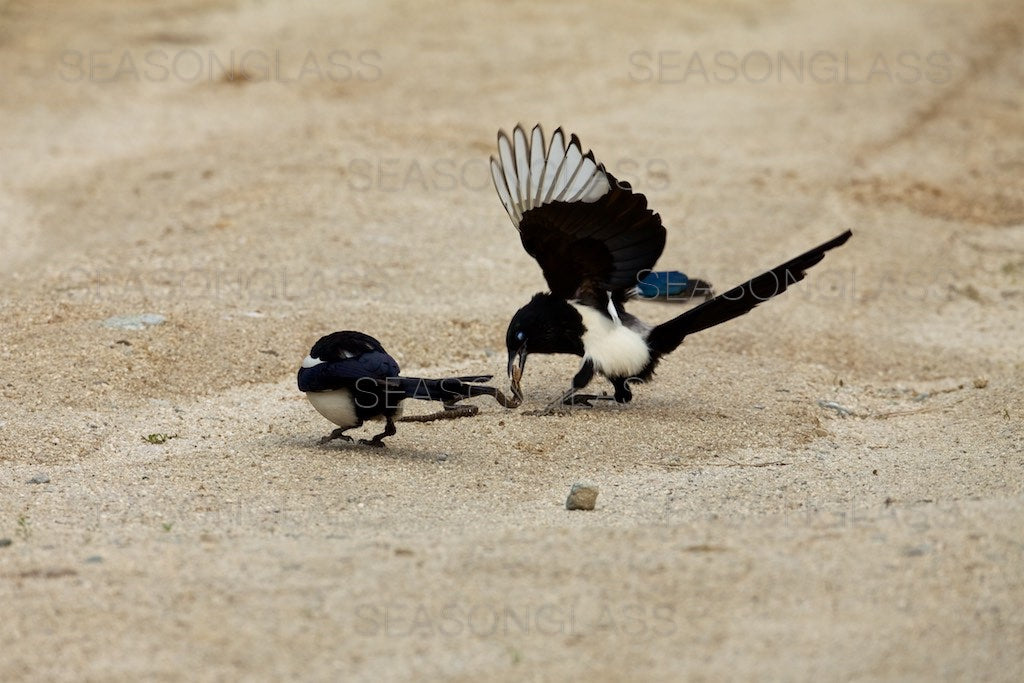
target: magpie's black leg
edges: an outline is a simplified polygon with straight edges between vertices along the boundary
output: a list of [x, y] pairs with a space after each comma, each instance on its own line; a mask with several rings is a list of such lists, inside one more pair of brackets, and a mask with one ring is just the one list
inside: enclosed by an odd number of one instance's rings
[[600, 395], [592, 394], [583, 394], [577, 393], [577, 389], [573, 388], [551, 403], [543, 410], [538, 413], [540, 415], [550, 415], [562, 411], [564, 407], [580, 406], [593, 407], [591, 402], [599, 400], [614, 400], [614, 397], [604, 394]]
[[535, 411], [529, 411], [525, 414], [543, 416], [555, 414], [564, 412], [565, 407], [571, 405], [571, 401], [576, 392], [576, 388], [572, 388], [557, 399], [548, 404], [544, 409]]
[[576, 387], [572, 387], [558, 399], [557, 399], [548, 406], [547, 410], [555, 409], [561, 406], [569, 406], [574, 404], [578, 389]]
[[328, 435], [321, 438], [319, 442], [321, 445], [326, 444], [333, 440], [337, 439], [346, 442], [352, 442], [353, 438], [343, 433], [350, 429], [358, 428], [362, 425], [362, 421], [361, 421], [353, 426], [342, 428], [338, 428], [334, 430]]
[[374, 436], [372, 439], [360, 439], [359, 443], [368, 446], [381, 448], [386, 447], [382, 440], [387, 437], [396, 434], [397, 430], [394, 422], [392, 416], [387, 416], [385, 428], [383, 432]]
[[592, 381], [595, 371], [593, 359], [585, 358], [578, 371], [572, 381], [572, 392], [582, 390]]
[[590, 407], [590, 400], [598, 400], [603, 397], [592, 395], [583, 395], [577, 393], [588, 385], [593, 378], [595, 371], [593, 360], [586, 357], [572, 381], [572, 387], [558, 399], [547, 406], [541, 414], [550, 414], [559, 410], [564, 406], [584, 405]]
[[632, 399], [632, 393], [628, 385], [628, 378], [619, 378], [611, 380], [615, 389], [614, 400], [619, 403], [629, 403]]

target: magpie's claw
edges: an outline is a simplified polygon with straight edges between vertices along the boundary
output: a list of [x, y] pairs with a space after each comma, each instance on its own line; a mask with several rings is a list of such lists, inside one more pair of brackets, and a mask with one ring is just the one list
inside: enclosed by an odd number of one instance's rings
[[345, 434], [344, 433], [345, 429], [337, 428], [328, 435], [325, 436], [320, 439], [319, 444], [324, 445], [333, 440], [340, 440], [346, 442], [352, 442], [353, 438]]
[[600, 395], [590, 394], [574, 394], [563, 399], [562, 404], [568, 406], [577, 406], [594, 407], [592, 401], [611, 401], [615, 398], [605, 393]]

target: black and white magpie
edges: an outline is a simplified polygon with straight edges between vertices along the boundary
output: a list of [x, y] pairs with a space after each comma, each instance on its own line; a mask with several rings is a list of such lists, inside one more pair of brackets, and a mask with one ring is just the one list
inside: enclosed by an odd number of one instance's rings
[[608, 396], [578, 394], [599, 373], [613, 384], [615, 402], [626, 403], [632, 399], [630, 383], [649, 381], [660, 359], [677, 348], [686, 336], [740, 316], [804, 278], [807, 270], [822, 260], [826, 252], [845, 243], [852, 233], [848, 230], [833, 239], [695, 307], [655, 327], [626, 312], [623, 304], [634, 295], [638, 283], [653, 267], [665, 248], [666, 232], [659, 215], [648, 208], [646, 198], [608, 172], [589, 150], [585, 154], [577, 137], [556, 129], [547, 146], [540, 124], [529, 133], [519, 124], [510, 138], [503, 130], [498, 133], [498, 155], [490, 160], [493, 182], [507, 213], [518, 230], [525, 250], [539, 263], [550, 291], [539, 293], [515, 313], [507, 329], [508, 371], [515, 400], [522, 401], [520, 382], [528, 354], [574, 354], [584, 359], [568, 390], [553, 406], [583, 404]]
[[[343, 432], [361, 426], [365, 420], [385, 420], [385, 430], [371, 439], [360, 439], [361, 444], [377, 447], [384, 446], [383, 439], [396, 433], [395, 421], [402, 416], [402, 401], [408, 398], [443, 402], [447, 410], [460, 400], [482, 395], [494, 396], [503, 406], [509, 403], [498, 389], [478, 383], [489, 381], [490, 375], [431, 379], [399, 377], [400, 366], [375, 338], [357, 331], [339, 331], [322, 337], [316, 342], [298, 370], [298, 386], [318, 412], [339, 427], [320, 442], [338, 439], [353, 441]], [[465, 406], [473, 409], [458, 414], [476, 414], [475, 406]]]

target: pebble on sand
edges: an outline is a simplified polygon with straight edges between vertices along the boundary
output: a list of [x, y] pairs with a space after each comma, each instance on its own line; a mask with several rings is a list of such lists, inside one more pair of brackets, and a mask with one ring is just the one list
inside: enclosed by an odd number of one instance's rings
[[598, 493], [598, 486], [588, 483], [574, 483], [566, 501], [566, 510], [593, 510], [595, 506]]
[[45, 484], [50, 482], [49, 476], [45, 474], [40, 474], [28, 479], [26, 483], [31, 484]]
[[114, 329], [131, 330], [141, 330], [147, 327], [161, 324], [166, 321], [166, 317], [160, 314], [150, 313], [136, 315], [123, 315], [110, 317], [101, 323], [105, 327]]

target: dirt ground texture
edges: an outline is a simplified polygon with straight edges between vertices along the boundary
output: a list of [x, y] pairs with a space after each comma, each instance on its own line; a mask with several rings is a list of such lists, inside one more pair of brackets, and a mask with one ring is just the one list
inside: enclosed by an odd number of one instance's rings
[[[27, 2], [0, 1], [0, 419], [0, 680], [133, 680], [443, 680], [1024, 679], [1024, 354], [1024, 11], [1018, 2], [812, 2], [570, 3], [258, 2]], [[645, 193], [670, 230], [662, 265], [707, 278], [723, 290], [851, 227], [855, 235], [790, 292], [741, 319], [689, 338], [630, 403], [547, 417], [526, 415], [564, 390], [578, 363], [573, 357], [530, 358], [522, 410], [507, 411], [480, 398], [477, 418], [400, 426], [386, 450], [317, 442], [331, 428], [295, 388], [295, 369], [318, 336], [342, 328], [378, 336], [411, 376], [493, 373], [503, 385], [505, 324], [544, 282], [504, 214], [486, 170], [497, 130], [521, 122], [571, 129], [613, 172]], [[577, 480], [601, 487], [594, 512], [566, 511], [565, 496]], [[164, 323], [132, 331], [103, 325], [112, 315], [164, 315]], [[679, 306], [640, 301], [632, 310], [651, 322], [677, 314]]]

